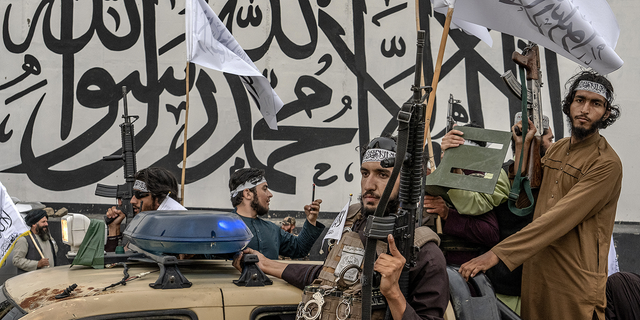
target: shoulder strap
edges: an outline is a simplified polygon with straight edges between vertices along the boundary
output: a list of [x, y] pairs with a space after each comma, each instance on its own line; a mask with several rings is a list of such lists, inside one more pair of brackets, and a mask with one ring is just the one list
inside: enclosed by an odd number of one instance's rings
[[439, 247], [440, 243], [440, 239], [438, 235], [430, 228], [426, 226], [422, 226], [415, 229], [414, 241], [414, 245], [419, 248], [420, 248], [424, 245], [429, 242], [435, 242]]
[[[525, 148], [522, 148], [516, 174], [514, 179], [512, 188], [509, 194], [508, 206], [511, 212], [518, 216], [525, 216], [534, 211], [534, 199], [531, 191], [530, 182], [527, 177], [523, 177], [521, 174], [522, 164]], [[527, 90], [524, 76], [525, 72], [522, 66], [520, 68], [520, 72], [522, 87], [522, 128], [523, 146], [528, 129], [528, 125], [527, 103]], [[523, 188], [530, 202], [529, 206], [521, 209], [516, 207], [516, 202], [520, 194], [521, 189]]]

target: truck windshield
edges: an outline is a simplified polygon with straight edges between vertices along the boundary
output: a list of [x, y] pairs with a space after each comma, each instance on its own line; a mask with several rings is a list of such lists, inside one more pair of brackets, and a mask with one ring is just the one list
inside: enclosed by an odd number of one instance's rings
[[14, 304], [12, 300], [6, 297], [4, 286], [0, 286], [0, 320], [11, 320], [18, 319], [26, 315], [21, 309]]

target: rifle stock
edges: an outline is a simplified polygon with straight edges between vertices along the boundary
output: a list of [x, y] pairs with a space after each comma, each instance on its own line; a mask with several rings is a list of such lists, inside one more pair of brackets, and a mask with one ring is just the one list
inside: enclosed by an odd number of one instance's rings
[[516, 51], [513, 52], [512, 56], [512, 60], [519, 65], [523, 66], [527, 70], [526, 79], [529, 80], [540, 80], [540, 73], [539, 50], [537, 45], [534, 45], [529, 48], [529, 50], [523, 53], [526, 53], [523, 55]]
[[[526, 170], [527, 177], [530, 183], [531, 188], [539, 188], [542, 180], [542, 173], [540, 152], [541, 144], [541, 137], [543, 133], [543, 119], [540, 92], [541, 84], [541, 77], [539, 53], [539, 47], [534, 43], [530, 42], [525, 48], [522, 55], [516, 51], [512, 53], [512, 60], [526, 70], [526, 76], [528, 87], [527, 101], [529, 113], [529, 119], [531, 119], [537, 131], [530, 145], [529, 150], [525, 150], [528, 154], [527, 163], [522, 164]], [[514, 83], [515, 78], [509, 70], [503, 77], [509, 88], [522, 100], [521, 88], [516, 89]]]

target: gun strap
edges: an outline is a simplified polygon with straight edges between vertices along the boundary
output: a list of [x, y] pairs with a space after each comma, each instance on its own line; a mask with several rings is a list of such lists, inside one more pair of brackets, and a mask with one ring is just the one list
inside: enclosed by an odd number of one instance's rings
[[[526, 84], [524, 67], [520, 66], [520, 74], [522, 89], [522, 132], [523, 146], [521, 149], [521, 153], [516, 173], [511, 190], [510, 189], [508, 204], [509, 210], [514, 214], [518, 216], [524, 216], [528, 215], [534, 211], [535, 200], [532, 195], [529, 178], [521, 175], [524, 153], [524, 142], [526, 139], [528, 128], [528, 119], [527, 106], [528, 94]], [[530, 203], [528, 207], [520, 209], [516, 207], [516, 202], [523, 188]]]
[[[398, 137], [396, 157], [394, 167], [374, 214], [366, 218], [372, 222], [367, 222], [367, 225], [376, 225], [374, 221], [383, 218], [390, 196], [406, 155], [409, 138], [409, 122], [411, 117], [412, 103], [404, 103], [397, 116], [398, 122]], [[365, 235], [368, 234], [365, 247], [363, 271], [361, 276], [362, 292], [362, 319], [371, 319], [371, 306], [373, 279], [373, 269], [376, 256], [376, 248], [377, 240], [386, 240], [386, 235], [390, 232], [375, 232], [375, 230], [368, 230], [365, 227]], [[373, 235], [377, 233], [377, 238]]]

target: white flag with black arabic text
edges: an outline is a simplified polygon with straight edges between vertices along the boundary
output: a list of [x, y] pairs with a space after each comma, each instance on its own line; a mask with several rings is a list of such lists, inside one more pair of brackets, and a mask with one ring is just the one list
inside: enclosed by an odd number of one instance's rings
[[584, 66], [592, 68], [600, 74], [607, 74], [621, 68], [623, 61], [614, 50], [616, 46], [620, 31], [615, 16], [606, 0], [574, 0], [570, 1], [558, 0], [456, 0], [453, 18], [467, 21], [484, 27], [531, 41], [568, 58]]
[[15, 241], [20, 237], [26, 235], [30, 228], [26, 224], [8, 193], [4, 185], [0, 182], [0, 206], [2, 209], [0, 216], [0, 254], [3, 256], [0, 262], [0, 266], [4, 265], [6, 259], [12, 251]]
[[276, 114], [282, 108], [283, 103], [271, 86], [269, 82], [262, 74], [208, 4], [203, 0], [186, 0], [185, 15], [186, 29], [185, 34], [187, 49], [187, 60], [201, 66], [228, 73], [239, 75], [244, 85], [263, 116], [269, 128], [277, 130], [277, 121]]
[[334, 239], [337, 241], [339, 241], [342, 235], [347, 215], [350, 206], [351, 200], [350, 196], [347, 203], [335, 219], [323, 239], [322, 243], [328, 239]]

